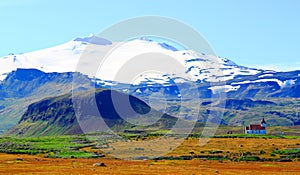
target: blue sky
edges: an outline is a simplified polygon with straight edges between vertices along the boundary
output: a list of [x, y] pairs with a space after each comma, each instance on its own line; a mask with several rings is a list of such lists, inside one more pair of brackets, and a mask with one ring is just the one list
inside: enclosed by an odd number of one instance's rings
[[22, 53], [49, 47], [66, 42], [78, 36], [86, 36], [92, 33], [96, 34], [100, 32], [111, 25], [128, 18], [149, 15], [165, 16], [177, 19], [191, 26], [204, 36], [214, 49], [217, 55], [228, 58], [241, 65], [255, 67], [271, 68], [281, 70], [300, 69], [300, 0], [209, 0], [205, 1], [197, 0], [186, 0], [182, 1], [170, 0], [155, 0], [151, 1], [143, 0], [104, 0], [2, 0], [0, 2], [0, 16], [1, 22], [0, 35], [1, 41], [0, 56], [4, 56], [10, 53]]

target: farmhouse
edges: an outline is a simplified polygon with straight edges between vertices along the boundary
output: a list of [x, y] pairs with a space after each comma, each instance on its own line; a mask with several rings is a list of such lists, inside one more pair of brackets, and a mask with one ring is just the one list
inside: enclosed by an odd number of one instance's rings
[[263, 117], [261, 124], [250, 124], [250, 125], [245, 127], [245, 134], [266, 134], [266, 123], [264, 118]]

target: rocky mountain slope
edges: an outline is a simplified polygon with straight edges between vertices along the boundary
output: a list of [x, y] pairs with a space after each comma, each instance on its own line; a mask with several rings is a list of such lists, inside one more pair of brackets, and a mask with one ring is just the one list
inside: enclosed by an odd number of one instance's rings
[[87, 76], [82, 75], [78, 73], [45, 73], [39, 70], [33, 69], [18, 69], [12, 72], [7, 76], [5, 80], [0, 83], [0, 133], [10, 128], [16, 124], [27, 109], [28, 105], [29, 105], [42, 99], [53, 96], [62, 95], [72, 91], [72, 86], [73, 76], [76, 76], [78, 79], [78, 84], [74, 83], [73, 86], [75, 89], [78, 88], [88, 87], [90, 82]]
[[[243, 125], [255, 122], [259, 122], [264, 116], [270, 125], [298, 125], [300, 117], [299, 115], [300, 103], [299, 96], [297, 88], [299, 88], [297, 76], [297, 71], [286, 73], [276, 73], [276, 77], [285, 83], [285, 76], [296, 78], [295, 83], [289, 84], [281, 88], [277, 82], [256, 82], [259, 75], [258, 76], [242, 77], [246, 80], [254, 82], [245, 84], [236, 91], [230, 91], [226, 92], [227, 98], [216, 100], [212, 98], [214, 91], [211, 84], [199, 82], [196, 89], [192, 89], [184, 83], [176, 86], [182, 86], [181, 90], [189, 92], [190, 94], [198, 92], [201, 106], [199, 107], [187, 98], [184, 99], [178, 96], [178, 87], [174, 86], [151, 86], [137, 85], [115, 84], [109, 86], [108, 84], [98, 84], [93, 80], [84, 75], [77, 73], [46, 73], [33, 69], [18, 69], [7, 76], [7, 78], [0, 84], [1, 94], [0, 104], [1, 124], [2, 130], [6, 130], [18, 123], [30, 105], [32, 111], [34, 106], [39, 110], [40, 106], [31, 105], [36, 103], [43, 99], [51, 97], [55, 99], [57, 95], [63, 95], [72, 91], [72, 83], [76, 92], [89, 89], [95, 86], [99, 88], [111, 88], [117, 91], [124, 92], [127, 87], [126, 93], [131, 94], [149, 103], [148, 96], [154, 92], [162, 92], [165, 96], [167, 100], [166, 110], [160, 112], [165, 112], [170, 115], [189, 120], [196, 119], [200, 122], [205, 122], [210, 113], [222, 114], [222, 119], [221, 123], [227, 125]], [[155, 109], [160, 109], [161, 102], [158, 99], [150, 104]], [[46, 110], [50, 109], [51, 104], [45, 103], [41, 109]], [[77, 80], [81, 79], [81, 84], [72, 81], [75, 75]], [[197, 109], [200, 109], [198, 116], [191, 116]], [[60, 112], [62, 118], [65, 112]], [[233, 81], [227, 83], [235, 83]], [[38, 115], [38, 112], [33, 113]]]
[[[89, 124], [86, 129], [90, 132], [108, 131], [108, 127], [115, 132], [122, 132], [127, 129], [141, 128], [141, 127], [127, 121], [131, 121], [123, 119], [125, 118], [134, 119], [136, 116], [140, 122], [152, 120], [157, 116], [162, 116], [157, 122], [143, 128], [144, 129], [149, 128], [154, 129], [169, 129], [176, 123], [177, 118], [156, 111], [142, 101], [132, 96], [115, 91], [104, 89], [97, 89], [95, 93], [91, 91], [78, 92], [81, 99], [79, 105], [81, 109], [77, 117], [73, 105], [71, 93], [56, 97], [47, 98], [30, 105], [16, 126], [15, 126], [6, 134], [22, 136], [45, 135], [79, 134], [83, 132], [82, 129], [84, 126], [80, 125], [78, 121], [88, 122]], [[116, 109], [116, 105], [112, 102], [111, 94], [114, 94], [118, 100], [122, 98], [128, 98], [133, 109], [133, 112], [126, 109], [124, 113], [120, 114]], [[93, 98], [95, 98], [97, 105], [97, 111], [91, 109]], [[104, 120], [103, 125], [95, 125], [100, 118]], [[124, 106], [120, 103], [120, 107]]]

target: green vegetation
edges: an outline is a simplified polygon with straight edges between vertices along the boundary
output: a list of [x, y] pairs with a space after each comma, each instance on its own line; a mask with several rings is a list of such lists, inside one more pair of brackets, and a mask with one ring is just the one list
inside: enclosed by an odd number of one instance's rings
[[243, 156], [237, 160], [241, 161], [258, 161], [261, 159], [257, 156]]
[[88, 140], [87, 140], [85, 136], [60, 136], [56, 137], [52, 136], [44, 136], [42, 137], [27, 137], [23, 138], [11, 137], [4, 137], [0, 138], [0, 152], [14, 154], [32, 154], [30, 155], [42, 154], [46, 157], [55, 158], [86, 158], [97, 157], [101, 157], [104, 155], [82, 151], [79, 149], [93, 144]]
[[279, 154], [281, 158], [287, 158], [291, 159], [296, 158], [300, 158], [300, 148], [296, 148], [292, 149], [278, 150], [275, 150], [271, 153], [274, 154]]

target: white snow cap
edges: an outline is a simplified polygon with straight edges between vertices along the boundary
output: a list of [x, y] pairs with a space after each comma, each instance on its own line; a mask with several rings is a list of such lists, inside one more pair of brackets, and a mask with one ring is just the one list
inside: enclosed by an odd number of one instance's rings
[[[89, 74], [90, 66], [94, 66], [95, 63], [87, 64], [86, 72], [82, 72], [90, 76], [105, 80], [112, 80], [113, 74], [115, 72], [130, 58], [134, 56], [148, 51], [160, 53], [167, 55], [173, 58], [185, 67], [185, 72], [191, 77], [193, 81], [202, 80], [215, 82], [232, 79], [237, 75], [253, 75], [259, 73], [261, 70], [242, 67], [227, 59], [209, 55], [201, 54], [200, 55], [191, 50], [177, 50], [176, 48], [164, 43], [143, 39], [132, 40], [127, 42], [119, 43], [112, 42], [103, 38], [100, 38], [91, 33], [88, 37], [79, 37], [66, 43], [53, 47], [22, 54], [14, 55], [10, 55], [0, 58], [0, 81], [6, 79], [7, 74], [19, 68], [34, 68], [46, 72], [72, 72], [76, 71], [77, 64], [80, 58], [83, 53], [89, 53], [94, 55], [98, 52], [106, 51], [118, 45], [118, 48], [109, 56], [105, 65], [98, 74], [94, 75]], [[167, 75], [162, 73], [161, 77], [154, 76], [153, 78], [146, 76], [147, 80], [140, 79], [139, 81], [160, 81], [168, 79]], [[183, 76], [177, 75], [178, 79]]]

